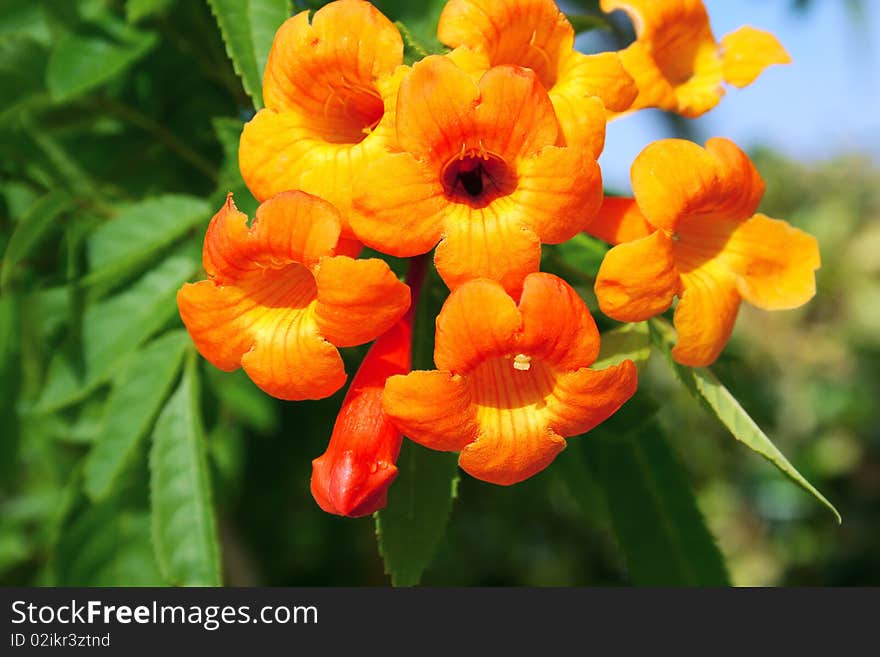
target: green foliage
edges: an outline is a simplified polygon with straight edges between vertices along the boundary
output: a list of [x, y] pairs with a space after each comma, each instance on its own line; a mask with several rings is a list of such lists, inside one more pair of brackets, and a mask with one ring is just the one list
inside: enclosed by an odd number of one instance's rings
[[200, 408], [198, 372], [195, 357], [191, 354], [181, 383], [166, 404], [155, 425], [150, 456], [150, 486], [152, 534], [156, 557], [163, 576], [172, 584], [192, 586], [216, 586], [221, 584], [219, 550]]
[[56, 101], [70, 100], [112, 80], [148, 53], [156, 44], [155, 36], [114, 22], [95, 32], [65, 34], [55, 42], [50, 53], [46, 70], [46, 84], [52, 98]]
[[107, 381], [136, 348], [176, 316], [176, 294], [181, 285], [196, 271], [194, 259], [177, 255], [172, 255], [125, 290], [85, 309], [82, 318], [82, 344], [70, 344], [68, 350], [58, 352], [50, 363], [45, 387], [35, 407], [34, 412], [47, 413], [80, 401], [99, 385]]
[[604, 369], [609, 366], [618, 364], [626, 360], [631, 360], [641, 369], [650, 357], [651, 351], [651, 338], [647, 322], [626, 324], [616, 329], [602, 334], [599, 355], [596, 361], [591, 367], [595, 369]]
[[252, 99], [255, 109], [263, 108], [262, 89], [262, 79], [274, 35], [278, 27], [290, 14], [290, 0], [208, 0], [222, 33], [228, 54], [241, 80], [245, 90]]
[[399, 473], [388, 495], [388, 506], [376, 513], [376, 533], [386, 570], [394, 586], [413, 586], [419, 584], [424, 571], [431, 561], [444, 534], [457, 488], [457, 455], [440, 453], [425, 448], [406, 440], [397, 463]]
[[707, 368], [687, 368], [672, 361], [669, 344], [671, 327], [661, 320], [651, 320], [650, 325], [656, 343], [665, 354], [677, 377], [686, 388], [712, 411], [730, 432], [732, 436], [769, 461], [794, 482], [811, 494], [833, 513], [839, 523], [842, 517], [837, 510], [813, 485], [809, 483], [785, 457], [742, 407], [736, 399]]
[[96, 501], [103, 499], [109, 494], [135, 452], [139, 442], [148, 432], [173, 385], [189, 341], [185, 331], [171, 331], [154, 341], [135, 355], [132, 362], [115, 382], [106, 405], [100, 428], [84, 467], [85, 489], [89, 496]]
[[[878, 291], [876, 220], [880, 207], [876, 166], [854, 158], [808, 168], [766, 152], [755, 159], [769, 187], [762, 210], [817, 234], [824, 253], [817, 298], [801, 312], [751, 314], [744, 307], [730, 345], [714, 368], [725, 387], [709, 371], [678, 368], [679, 382], [647, 354], [669, 351], [644, 324], [618, 326], [594, 312], [604, 335], [597, 368], [631, 358], [640, 366], [640, 390], [664, 401], [655, 420], [641, 403], [629, 403], [607, 424], [574, 439], [548, 470], [514, 487], [496, 487], [458, 474], [454, 457], [405, 443], [388, 506], [376, 519], [381, 555], [373, 522], [342, 520], [318, 511], [308, 491], [311, 460], [324, 450], [343, 393], [319, 402], [289, 404], [265, 396], [241, 371], [228, 374], [190, 356], [174, 300], [181, 283], [201, 277], [198, 258], [207, 221], [231, 190], [240, 209], [252, 217], [257, 206], [238, 171], [238, 142], [243, 126], [260, 102], [261, 78], [274, 32], [292, 9], [284, 0], [114, 0], [1, 0], [0, 10], [0, 249], [0, 578], [3, 584], [130, 585], [215, 584], [226, 584], [353, 585], [409, 584], [464, 585], [722, 584], [727, 578], [705, 518], [725, 555], [734, 583], [854, 584], [880, 581], [876, 473], [880, 463]], [[562, 245], [545, 245], [542, 268], [567, 278], [595, 310], [591, 284], [608, 246], [584, 234]], [[442, 3], [389, 0], [377, 6], [402, 27], [408, 61], [443, 49], [435, 34]], [[809, 499], [725, 436], [729, 431], [824, 501], [766, 437], [770, 436], [837, 505], [848, 519], [842, 534]], [[417, 331], [416, 368], [431, 368], [432, 322], [447, 292], [436, 278], [426, 288]], [[575, 30], [602, 28], [592, 19], [597, 2], [578, 2]], [[342, 350], [351, 375], [364, 349]], [[714, 414], [694, 413], [694, 396]], [[317, 9], [322, 2], [297, 2], [297, 8]], [[223, 518], [223, 546], [218, 543], [217, 518]]]
[[17, 265], [32, 253], [49, 230], [56, 226], [55, 222], [62, 213], [71, 206], [71, 198], [65, 192], [58, 190], [48, 193], [37, 201], [19, 221], [7, 245], [0, 271], [0, 289], [6, 290]]
[[204, 200], [189, 196], [177, 195], [164, 195], [120, 207], [118, 215], [100, 226], [90, 234], [86, 242], [86, 253], [89, 271], [82, 281], [82, 285], [101, 285], [124, 279], [142, 270], [144, 266], [156, 261], [157, 257], [166, 249], [195, 227], [204, 228], [212, 211]]
[[625, 558], [630, 576], [635, 584], [648, 586], [723, 586], [729, 584], [722, 556], [704, 522], [688, 483], [687, 474], [678, 463], [665, 441], [656, 422], [649, 421], [626, 434], [595, 438], [591, 444], [597, 456], [599, 479], [605, 492], [613, 526]]

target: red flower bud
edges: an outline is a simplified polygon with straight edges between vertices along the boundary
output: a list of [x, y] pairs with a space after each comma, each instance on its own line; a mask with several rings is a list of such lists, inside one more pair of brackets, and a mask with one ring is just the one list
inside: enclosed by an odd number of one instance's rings
[[323, 511], [349, 517], [358, 517], [370, 514], [386, 506], [388, 489], [397, 475], [396, 461], [402, 444], [402, 434], [389, 420], [381, 405], [386, 380], [391, 376], [408, 373], [411, 368], [411, 349], [415, 306], [424, 272], [424, 258], [413, 258], [407, 278], [412, 294], [412, 303], [407, 314], [387, 332], [378, 338], [365, 357], [344, 399], [325, 454], [313, 460], [311, 490], [314, 498]]

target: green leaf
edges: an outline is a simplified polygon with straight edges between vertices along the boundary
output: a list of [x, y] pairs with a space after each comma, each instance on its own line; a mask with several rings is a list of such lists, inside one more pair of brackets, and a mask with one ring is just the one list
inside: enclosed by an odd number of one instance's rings
[[250, 217], [254, 216], [258, 204], [242, 179], [238, 162], [239, 141], [244, 125], [241, 120], [225, 117], [219, 117], [211, 120], [215, 133], [223, 149], [224, 157], [220, 172], [218, 185], [212, 206], [220, 207], [225, 200], [227, 193], [231, 192], [235, 203], [239, 210]]
[[98, 505], [89, 505], [82, 498], [71, 511], [70, 516], [60, 532], [58, 542], [53, 552], [54, 584], [60, 586], [161, 586], [167, 584], [160, 574], [150, 547], [150, 533], [149, 514], [145, 511], [127, 509], [114, 499]]
[[579, 233], [571, 239], [555, 247], [556, 252], [565, 265], [586, 276], [595, 277], [609, 247], [605, 242], [583, 233]]
[[685, 388], [710, 410], [730, 432], [734, 438], [765, 458], [799, 486], [812, 495], [834, 515], [838, 523], [843, 522], [840, 514], [827, 498], [814, 487], [787, 459], [742, 407], [736, 399], [708, 368], [689, 368], [676, 363], [671, 357], [671, 345], [674, 338], [674, 329], [664, 320], [654, 319], [649, 322], [653, 341], [665, 353], [668, 362], [679, 380]]
[[211, 213], [210, 207], [204, 200], [190, 196], [169, 194], [137, 202], [122, 208], [116, 217], [102, 225], [89, 236], [86, 247], [90, 273], [82, 280], [82, 285], [97, 285], [118, 280], [154, 261], [159, 253], [195, 227], [205, 224]]
[[426, 567], [430, 564], [439, 543], [444, 535], [457, 489], [457, 455], [429, 450], [406, 439], [397, 462], [398, 475], [390, 489], [387, 506], [375, 514], [377, 536], [386, 574], [390, 575], [393, 586], [413, 586], [418, 584]]
[[130, 23], [136, 23], [146, 18], [161, 14], [167, 11], [174, 0], [127, 0], [125, 9], [126, 11], [126, 20]]
[[17, 457], [20, 432], [20, 423], [17, 410], [17, 403], [20, 392], [21, 370], [21, 359], [19, 334], [21, 325], [19, 315], [19, 299], [11, 295], [0, 296], [0, 418], [2, 418], [3, 436], [0, 440], [0, 483], [15, 475], [18, 461]]
[[601, 16], [585, 14], [570, 14], [566, 16], [573, 27], [576, 34], [596, 30], [610, 30], [610, 25], [607, 19]]
[[219, 551], [199, 400], [198, 370], [194, 352], [191, 352], [182, 380], [177, 390], [167, 402], [154, 428], [150, 462], [151, 478], [150, 483], [153, 545], [160, 570], [165, 578], [176, 585], [193, 586], [217, 586], [221, 585]]
[[129, 28], [124, 34], [124, 40], [91, 33], [87, 35], [69, 33], [62, 36], [56, 41], [50, 53], [46, 71], [46, 83], [51, 96], [56, 102], [63, 102], [81, 95], [115, 78], [140, 59], [156, 45], [157, 40], [154, 34], [142, 32]]
[[140, 345], [177, 314], [176, 294], [181, 285], [195, 272], [197, 265], [191, 258], [175, 255], [165, 260], [124, 291], [88, 307], [84, 314], [82, 324], [82, 354], [57, 352], [50, 363], [46, 384], [32, 412], [47, 413], [82, 400], [97, 386], [105, 382]]
[[397, 21], [405, 26], [406, 34], [404, 34], [405, 43], [409, 40], [407, 45], [418, 44], [418, 49], [431, 53], [441, 53], [446, 50], [436, 37], [437, 25], [441, 13], [447, 0], [424, 0], [420, 2], [412, 2], [412, 0], [376, 0], [372, 3], [392, 21]]
[[729, 582], [723, 559], [705, 524], [688, 483], [687, 474], [680, 465], [664, 439], [658, 423], [650, 422], [641, 429], [627, 434], [610, 434], [606, 432], [591, 439], [589, 446], [596, 458], [598, 473], [611, 514], [611, 520], [633, 582], [643, 586], [727, 586]]
[[604, 369], [610, 366], [618, 364], [628, 359], [633, 361], [640, 370], [650, 357], [651, 349], [651, 338], [647, 322], [640, 322], [627, 324], [601, 335], [600, 353], [596, 361], [591, 367], [595, 369]]
[[7, 118], [15, 108], [19, 108], [35, 96], [45, 93], [44, 81], [48, 55], [45, 47], [29, 35], [11, 34], [0, 38], [0, 95], [4, 100], [0, 116], [4, 118], [4, 124], [9, 123]]
[[180, 367], [186, 347], [190, 342], [186, 331], [176, 330], [158, 338], [139, 352], [114, 386], [107, 402], [97, 438], [86, 460], [84, 470], [84, 487], [91, 499], [97, 501], [106, 497], [113, 489], [121, 474], [137, 449], [139, 442], [149, 431], [158, 413], [171, 390]]
[[71, 206], [72, 200], [64, 191], [56, 190], [48, 193], [37, 201], [17, 224], [4, 254], [2, 266], [0, 270], [0, 287], [5, 292], [8, 287], [16, 265], [20, 264], [34, 249], [49, 230], [57, 225], [57, 218]]
[[252, 99], [256, 110], [264, 106], [261, 92], [263, 75], [275, 33], [282, 23], [290, 16], [291, 8], [289, 0], [207, 0], [219, 26], [229, 56], [245, 90]]

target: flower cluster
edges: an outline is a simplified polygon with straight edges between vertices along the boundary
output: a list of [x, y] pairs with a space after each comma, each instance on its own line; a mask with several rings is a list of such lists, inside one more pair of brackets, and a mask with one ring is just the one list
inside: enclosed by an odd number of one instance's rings
[[[544, 469], [566, 445], [565, 438], [585, 433], [611, 415], [636, 392], [638, 371], [631, 361], [594, 371], [601, 336], [582, 298], [562, 278], [540, 271], [541, 244], [559, 244], [584, 231], [613, 244], [596, 277], [595, 290], [602, 313], [621, 322], [642, 321], [668, 310], [675, 300], [676, 361], [693, 366], [710, 364], [721, 352], [731, 332], [741, 299], [765, 309], [793, 308], [812, 297], [819, 258], [816, 240], [781, 221], [756, 214], [764, 183], [746, 155], [727, 139], [712, 139], [704, 147], [675, 139], [650, 144], [632, 164], [633, 199], [604, 197], [597, 159], [604, 147], [606, 121], [648, 106], [696, 117], [720, 102], [723, 80], [739, 88], [750, 83], [770, 64], [789, 61], [773, 35], [745, 26], [716, 42], [701, 0], [601, 0], [602, 11], [624, 10], [631, 17], [638, 38], [623, 51], [584, 55], [574, 50], [574, 29], [552, 0], [449, 0], [436, 31], [448, 51], [404, 66], [404, 43], [395, 25], [364, 0], [339, 0], [288, 19], [277, 32], [265, 71], [263, 95], [266, 104], [243, 129], [239, 155], [242, 177], [261, 204], [251, 224], [229, 199], [210, 223], [203, 248], [207, 279], [184, 287], [178, 297], [181, 315], [200, 353], [221, 370], [241, 368], [267, 393], [286, 400], [325, 398], [341, 388], [347, 378], [337, 349], [376, 340], [348, 389], [326, 453], [314, 461], [312, 493], [323, 510], [344, 515], [364, 515], [383, 507], [403, 435], [431, 449], [460, 452], [460, 468], [482, 480], [507, 486]], [[434, 250], [433, 265], [451, 292], [436, 319], [435, 370], [410, 372], [413, 313], [428, 253]], [[412, 258], [406, 283], [400, 282], [383, 259], [358, 259], [363, 245], [383, 254]]]

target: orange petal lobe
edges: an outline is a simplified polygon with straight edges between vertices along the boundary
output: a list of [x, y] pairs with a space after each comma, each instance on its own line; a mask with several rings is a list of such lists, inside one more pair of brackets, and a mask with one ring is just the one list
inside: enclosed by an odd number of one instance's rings
[[627, 360], [620, 364], [601, 370], [595, 370], [584, 368], [561, 374], [556, 379], [552, 397], [548, 398], [547, 409], [549, 425], [562, 436], [574, 436], [587, 432], [615, 413], [636, 392], [638, 373], [633, 361]]
[[[372, 110], [369, 90], [379, 76], [391, 74], [402, 61], [403, 43], [398, 31], [391, 22], [369, 3], [361, 0], [337, 0], [316, 11], [310, 25], [307, 11], [301, 12], [281, 25], [275, 36], [264, 75], [263, 94], [267, 108], [296, 111], [307, 117], [320, 117], [323, 122], [346, 129], [346, 121], [351, 115]], [[356, 91], [344, 101], [340, 94], [340, 74], [344, 76], [344, 85]]]
[[417, 160], [409, 153], [395, 153], [378, 159], [356, 178], [354, 204], [356, 211], [350, 219], [355, 234], [366, 244], [385, 253], [400, 257], [409, 257], [430, 251], [440, 239], [448, 206], [439, 174], [433, 166]]
[[696, 144], [682, 139], [664, 139], [648, 145], [636, 158], [631, 168], [632, 185], [639, 208], [650, 224], [673, 233], [681, 217], [703, 209], [708, 204], [715, 202], [721, 185], [718, 176], [718, 159]]
[[597, 215], [586, 228], [584, 232], [612, 244], [618, 244], [632, 241], [646, 237], [654, 232], [654, 228], [646, 221], [634, 199], [622, 197], [610, 197], [606, 196]]
[[509, 354], [515, 343], [515, 334], [522, 326], [522, 317], [514, 301], [496, 281], [480, 279], [470, 282], [455, 290], [447, 299], [437, 319], [436, 326], [434, 359], [438, 368], [458, 374], [467, 373], [487, 357]]
[[600, 266], [595, 285], [595, 290], [602, 312], [619, 321], [642, 321], [665, 311], [671, 305], [674, 295], [679, 291], [680, 281], [673, 254], [672, 241], [661, 231], [656, 231], [647, 237], [620, 244], [609, 251]]
[[316, 273], [317, 301], [315, 308], [315, 320], [323, 337], [335, 346], [344, 347], [358, 345], [373, 339], [389, 330], [406, 312], [410, 304], [410, 293], [408, 287], [397, 279], [386, 263], [379, 259], [356, 260], [345, 256], [336, 256], [322, 259]]
[[434, 55], [425, 58], [414, 65], [411, 72], [401, 83], [398, 93], [396, 121], [398, 143], [403, 150], [413, 154], [418, 159], [441, 165], [457, 153], [472, 139], [475, 132], [473, 111], [479, 101], [479, 90], [468, 74], [447, 58]]
[[775, 64], [786, 64], [791, 62], [791, 58], [775, 36], [768, 32], [748, 26], [744, 26], [722, 37], [723, 59], [723, 75], [726, 82], [740, 88], [750, 85], [768, 66]]
[[460, 452], [459, 463], [461, 468], [477, 479], [500, 485], [511, 485], [522, 481], [536, 474], [547, 467], [566, 446], [566, 440], [548, 428], [523, 431], [499, 430], [483, 433]]
[[809, 301], [815, 294], [816, 288], [814, 271], [820, 267], [820, 255], [817, 241], [814, 237], [791, 226], [786, 222], [758, 214], [740, 225], [733, 233], [728, 244], [730, 251], [743, 256], [736, 259], [734, 269], [738, 275], [737, 290], [747, 302], [766, 310], [777, 310], [795, 308]]
[[516, 219], [516, 213], [505, 213], [502, 207], [511, 205], [509, 199], [502, 199], [482, 209], [472, 209], [460, 205], [446, 221], [445, 236], [435, 251], [435, 265], [444, 282], [453, 290], [465, 283], [476, 278], [487, 278], [498, 281], [512, 294], [518, 294], [525, 276], [538, 270], [540, 264], [541, 244], [537, 235], [524, 223]]
[[428, 448], [444, 451], [458, 451], [475, 439], [478, 431], [475, 414], [471, 402], [471, 394], [464, 380], [459, 376], [443, 371], [414, 371], [405, 376], [392, 376], [387, 381], [383, 398], [383, 408], [394, 423], [406, 436]]
[[[594, 362], [599, 352], [599, 334], [595, 323], [584, 302], [570, 286], [561, 279], [551, 274], [543, 273], [534, 273], [526, 277], [518, 308], [522, 316], [522, 330], [518, 340], [518, 350], [562, 370], [575, 370], [589, 365]], [[572, 435], [561, 431], [563, 435]]]
[[734, 275], [712, 263], [682, 275], [684, 291], [674, 312], [674, 323], [678, 337], [677, 343], [672, 352], [673, 358], [681, 364], [695, 367], [709, 365], [717, 359], [727, 342], [733, 329], [740, 302]]
[[441, 42], [453, 48], [464, 46], [486, 55], [490, 66], [515, 65], [530, 68], [537, 74], [545, 88], [551, 89], [559, 74], [559, 65], [572, 50], [574, 35], [571, 25], [552, 0], [519, 0], [515, 2], [499, 2], [495, 0], [451, 0], [445, 5], [438, 24], [438, 36]]
[[602, 181], [599, 166], [593, 158], [573, 148], [560, 148], [551, 146], [544, 148], [537, 156], [521, 159], [517, 166], [518, 183], [510, 197], [523, 223], [533, 229], [543, 243], [561, 243], [571, 238], [591, 222], [598, 211], [602, 201]]

